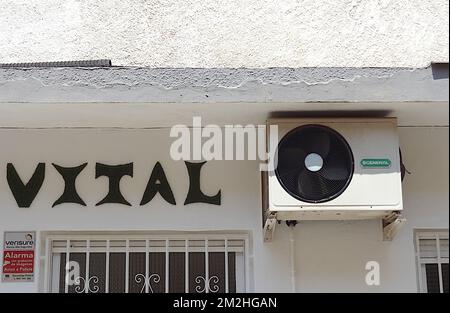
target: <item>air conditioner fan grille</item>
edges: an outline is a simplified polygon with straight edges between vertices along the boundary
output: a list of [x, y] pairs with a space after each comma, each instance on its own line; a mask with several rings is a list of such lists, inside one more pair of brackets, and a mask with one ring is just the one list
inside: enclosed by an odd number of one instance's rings
[[[278, 165], [276, 171], [276, 175], [280, 183], [289, 194], [301, 201], [314, 203], [330, 201], [338, 196], [346, 189], [350, 182], [353, 174], [354, 166], [353, 155], [347, 142], [341, 135], [331, 128], [320, 125], [307, 125], [296, 128], [283, 137], [279, 144], [277, 149]], [[319, 155], [322, 162], [315, 170], [311, 170], [307, 165], [305, 160], [309, 154]]]

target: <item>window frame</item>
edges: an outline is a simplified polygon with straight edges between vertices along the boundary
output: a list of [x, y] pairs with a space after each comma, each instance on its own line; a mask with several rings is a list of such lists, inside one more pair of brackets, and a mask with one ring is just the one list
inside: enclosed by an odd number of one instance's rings
[[[414, 232], [414, 244], [417, 273], [418, 293], [428, 293], [428, 290], [426, 272], [425, 268], [426, 264], [437, 264], [438, 266], [439, 287], [440, 293], [444, 293], [442, 268], [442, 264], [449, 264], [449, 257], [441, 257], [442, 247], [439, 240], [449, 240], [449, 229], [416, 229]], [[436, 245], [436, 258], [431, 258], [425, 259], [421, 257], [420, 244], [420, 240], [434, 240]]]
[[[130, 252], [134, 252], [129, 247], [130, 241], [145, 241], [147, 250], [149, 241], [166, 241], [164, 249], [167, 257], [170, 252], [205, 252], [205, 263], [208, 260], [209, 252], [214, 252], [219, 250], [208, 249], [208, 242], [217, 240], [225, 243], [223, 250], [226, 259], [225, 264], [228, 265], [228, 253], [234, 252], [232, 248], [228, 248], [228, 242], [232, 240], [241, 240], [243, 244], [242, 248], [243, 266], [240, 270], [243, 274], [242, 292], [251, 292], [251, 286], [250, 282], [251, 272], [250, 263], [251, 253], [251, 248], [250, 233], [243, 231], [206, 231], [202, 232], [194, 231], [112, 231], [105, 232], [101, 231], [91, 231], [69, 232], [45, 232], [41, 233], [41, 243], [40, 270], [42, 274], [40, 277], [40, 290], [47, 293], [52, 293], [52, 283], [54, 280], [53, 256], [56, 250], [53, 247], [53, 241], [86, 241], [86, 251], [91, 252], [88, 245], [93, 241], [106, 241], [108, 246], [110, 241], [124, 241], [126, 244], [124, 251], [119, 251], [126, 254], [127, 266]], [[206, 242], [203, 248], [191, 249], [185, 247], [174, 247], [170, 246], [170, 242], [175, 241], [183, 241], [186, 243], [197, 240], [205, 240]], [[169, 292], [169, 288], [167, 283], [169, 271], [165, 270], [166, 275], [162, 279], [166, 280], [165, 289], [165, 293]], [[128, 292], [129, 282], [125, 284], [125, 292]], [[106, 247], [106, 251], [110, 253], [115, 252]], [[228, 278], [228, 266], [226, 266], [225, 271]], [[226, 282], [226, 289], [228, 292], [228, 282]], [[146, 293], [149, 287], [145, 286]], [[80, 252], [78, 248], [74, 252]], [[127, 274], [125, 280], [129, 280]], [[207, 265], [205, 271], [209, 270]], [[130, 268], [125, 272], [128, 274]], [[166, 267], [169, 261], [167, 258]], [[209, 292], [207, 287], [205, 292]], [[188, 263], [185, 264], [187, 269]]]

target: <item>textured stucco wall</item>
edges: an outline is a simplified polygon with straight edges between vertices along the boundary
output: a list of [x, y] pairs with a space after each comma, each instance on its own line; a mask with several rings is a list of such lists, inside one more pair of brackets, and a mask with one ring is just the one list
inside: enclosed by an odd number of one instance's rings
[[357, 67], [363, 66], [422, 67], [434, 61], [448, 61], [449, 49], [449, 0], [443, 0], [285, 0], [281, 1], [265, 0], [188, 0], [184, 1], [168, 0], [107, 0], [103, 1], [85, 0], [2, 0], [0, 14], [0, 63], [108, 58], [112, 60], [114, 65], [142, 65], [156, 67], [296, 67], [336, 66]]

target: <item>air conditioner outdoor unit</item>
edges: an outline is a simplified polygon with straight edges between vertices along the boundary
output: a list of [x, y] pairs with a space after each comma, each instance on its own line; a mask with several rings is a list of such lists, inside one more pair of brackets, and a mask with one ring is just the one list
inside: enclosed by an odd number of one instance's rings
[[268, 125], [278, 125], [278, 135], [268, 134], [268, 147], [275, 168], [269, 170], [265, 184], [266, 196], [266, 214], [276, 216], [276, 220], [337, 220], [381, 218], [402, 210], [402, 199], [400, 159], [397, 129], [397, 122], [395, 118], [314, 118], [310, 119], [273, 119], [268, 121]]

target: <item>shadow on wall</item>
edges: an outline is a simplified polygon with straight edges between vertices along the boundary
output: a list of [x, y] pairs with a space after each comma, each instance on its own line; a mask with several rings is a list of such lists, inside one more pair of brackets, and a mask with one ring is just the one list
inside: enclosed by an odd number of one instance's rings
[[390, 116], [393, 112], [389, 110], [329, 110], [325, 111], [321, 110], [316, 111], [312, 110], [310, 111], [284, 111], [270, 112], [269, 118], [329, 118], [333, 117], [337, 118], [341, 117], [346, 118], [381, 118]]
[[433, 79], [437, 80], [440, 79], [448, 79], [449, 77], [449, 63], [434, 63], [431, 65], [432, 71]]

